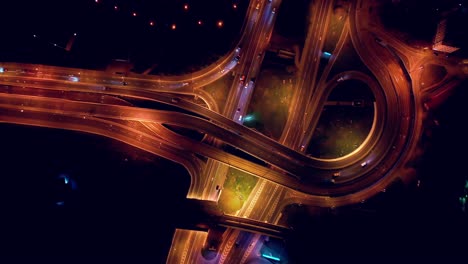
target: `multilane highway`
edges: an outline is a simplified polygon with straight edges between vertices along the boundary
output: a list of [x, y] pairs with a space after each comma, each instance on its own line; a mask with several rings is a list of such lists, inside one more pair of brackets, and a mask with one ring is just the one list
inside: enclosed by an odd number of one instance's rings
[[[85, 69], [78, 72], [81, 77], [76, 77], [77, 69], [70, 69], [55, 67], [52, 73], [44, 72], [49, 69], [45, 66], [9, 64], [2, 64], [4, 71], [0, 76], [2, 84], [10, 86], [16, 85], [18, 86], [39, 87], [45, 89], [50, 89], [66, 82], [66, 90], [89, 91], [122, 96], [132, 96], [147, 99], [150, 92], [145, 89], [140, 89], [140, 84], [145, 88], [147, 87], [141, 83], [137, 81], [138, 86], [134, 86], [130, 84], [124, 88], [120, 88], [114, 84], [116, 78], [121, 78], [111, 74], [99, 73], [87, 74]], [[345, 165], [327, 160], [322, 163], [328, 163], [333, 165], [322, 165], [320, 161], [312, 157], [308, 157], [297, 152], [289, 149], [276, 142], [246, 128], [242, 126], [236, 126], [230, 123], [228, 127], [232, 126], [231, 131], [238, 134], [242, 135], [255, 137], [258, 142], [264, 142], [265, 146], [272, 146], [279, 151], [272, 154], [273, 155], [277, 154], [282, 158], [292, 160], [291, 163], [307, 166], [311, 168], [339, 168]], [[380, 76], [380, 80], [387, 79], [384, 86], [390, 87], [385, 90], [385, 98], [387, 101], [395, 96], [391, 96], [394, 83], [402, 83], [401, 86], [405, 86], [405, 78], [404, 74], [389, 80], [386, 73], [382, 73], [383, 64], [387, 65], [394, 70], [392, 77], [401, 71], [396, 63], [382, 63], [382, 65], [372, 66], [371, 69], [377, 69], [375, 75]], [[176, 105], [183, 109], [202, 115], [211, 120], [216, 120], [222, 125], [230, 122], [225, 118], [201, 107], [196, 108], [194, 105], [186, 106], [185, 100], [180, 100], [180, 103]], [[326, 99], [327, 95], [334, 86], [332, 80], [332, 84], [324, 85], [327, 89], [316, 89], [323, 95], [312, 98], [318, 102], [309, 102], [308, 104], [319, 108]], [[390, 113], [398, 111], [389, 111], [381, 100], [377, 100], [377, 107], [382, 106], [382, 110], [377, 112], [385, 112]], [[375, 95], [383, 94], [376, 88], [376, 85], [370, 85]], [[382, 48], [372, 40], [367, 46], [375, 45], [377, 49]], [[92, 84], [85, 88], [81, 87], [81, 89], [74, 87], [77, 86]], [[363, 61], [379, 61], [370, 58]], [[352, 74], [342, 75], [348, 79]], [[99, 80], [97, 85], [93, 81]], [[405, 87], [400, 90], [409, 90]], [[135, 81], [141, 79], [134, 77]], [[389, 105], [394, 105], [391, 100]], [[362, 46], [358, 42], [356, 46]], [[94, 78], [87, 76], [92, 74]], [[156, 93], [150, 97], [156, 97]], [[362, 57], [366, 56], [364, 51]], [[377, 96], [378, 99], [384, 96]], [[209, 108], [213, 104], [208, 104]], [[314, 129], [308, 129], [309, 132]], [[300, 111], [292, 111], [295, 113]], [[167, 96], [165, 99], [167, 103]]]
[[[284, 146], [256, 132], [242, 126], [230, 120], [219, 120], [223, 127], [217, 128], [218, 132], [213, 131], [217, 126], [203, 119], [198, 118], [198, 122], [204, 122], [211, 126], [203, 126], [195, 124], [191, 121], [197, 118], [187, 116], [186, 120], [178, 121], [174, 121], [174, 118], [169, 118], [165, 122], [175, 124], [175, 125], [194, 127], [200, 131], [214, 135], [218, 133], [217, 138], [222, 138], [229, 143], [238, 147], [270, 163], [286, 169], [286, 171], [293, 172], [298, 176], [303, 176], [315, 167], [310, 163], [310, 169], [304, 169], [307, 161], [313, 161], [315, 160], [300, 153], [292, 151]], [[317, 187], [305, 187], [303, 183], [306, 179], [304, 178], [301, 184], [297, 183], [288, 187], [298, 190], [305, 191], [305, 188], [310, 188], [306, 193], [315, 194], [311, 191]], [[209, 120], [213, 120], [215, 116], [213, 112], [206, 109], [195, 104], [190, 105], [192, 106], [185, 108], [190, 111], [196, 108], [210, 114]], [[291, 159], [286, 159], [283, 157], [293, 157], [295, 155], [301, 157], [305, 165], [297, 164], [297, 160]], [[48, 82], [45, 89], [52, 89], [48, 87], [61, 87]], [[329, 177], [330, 171], [324, 170], [327, 172], [322, 172], [323, 177]], [[236, 127], [232, 128], [228, 124], [229, 132], [222, 130], [226, 128], [226, 123]], [[16, 82], [10, 81], [5, 82], [11, 87]], [[173, 98], [160, 98], [172, 103]], [[181, 106], [184, 100], [177, 100], [177, 105]], [[286, 177], [282, 174], [282, 182], [291, 177]], [[139, 109], [140, 113], [151, 110], [143, 109]], [[25, 81], [18, 81], [19, 84], [26, 85]], [[133, 96], [138, 96], [136, 91], [132, 91]], [[263, 146], [258, 144], [262, 141], [266, 143]], [[107, 92], [112, 92], [111, 88], [106, 88]], [[317, 172], [314, 176], [319, 175], [319, 170], [315, 168]], [[279, 179], [280, 176], [275, 173], [275, 178]], [[331, 194], [327, 187], [326, 194]], [[283, 149], [287, 149], [285, 153], [281, 153]], [[116, 93], [125, 94], [118, 91], [113, 92]], [[249, 137], [254, 138], [250, 142]], [[218, 119], [222, 116], [218, 115]], [[275, 144], [275, 148], [271, 147]], [[256, 150], [253, 148], [261, 148]], [[331, 163], [327, 161], [323, 163]], [[10, 88], [10, 91], [15, 91]], [[313, 180], [308, 181], [313, 183]], [[91, 115], [94, 113], [88, 113]], [[326, 167], [326, 165], [321, 166]], [[278, 182], [278, 180], [273, 181]]]
[[[299, 154], [286, 148], [280, 144], [265, 137], [257, 133], [251, 131], [242, 126], [240, 126], [233, 131], [243, 136], [244, 134], [254, 136], [260, 142], [267, 141], [269, 145], [276, 145], [275, 148], [269, 148], [273, 155], [277, 155], [277, 161], [282, 163], [281, 159], [287, 159], [291, 160], [291, 163], [297, 163], [291, 166], [296, 166], [295, 175], [297, 176], [305, 171], [311, 171], [308, 169], [301, 169], [301, 164], [311, 168], [317, 167], [320, 168], [339, 168], [341, 165], [336, 162], [325, 161], [315, 162], [316, 159]], [[68, 78], [67, 81], [72, 83], [82, 84], [82, 81], [76, 81], [72, 78], [70, 81], [71, 70], [67, 70], [61, 69], [62, 74], [55, 78], [63, 81], [63, 78]], [[34, 74], [33, 70], [9, 70], [5, 75], [12, 73], [16, 75], [23, 74], [29, 75]], [[100, 86], [93, 88], [96, 90], [102, 90], [107, 93], [112, 93], [112, 89], [119, 89], [117, 88], [111, 88], [112, 84], [108, 86]], [[98, 79], [102, 80], [103, 83], [112, 83], [112, 76], [108, 79], [103, 73]], [[33, 83], [44, 78], [36, 72]], [[330, 178], [332, 173], [329, 172], [325, 174], [322, 174], [324, 178]], [[15, 81], [26, 85], [27, 81], [23, 79], [19, 80]], [[209, 111], [205, 111], [205, 114], [213, 115]], [[50, 80], [52, 76], [47, 76], [46, 80]], [[226, 123], [228, 120], [222, 120], [221, 123]], [[14, 65], [7, 65], [12, 69]], [[132, 85], [125, 88], [134, 88]], [[125, 94], [122, 90], [119, 95]], [[314, 173], [318, 178], [319, 173]], [[127, 92], [132, 90], [126, 89]], [[287, 171], [295, 171], [290, 169]], [[15, 82], [12, 79], [11, 82]], [[73, 84], [69, 84], [70, 87]]]
[[[279, 142], [243, 126], [241, 122], [255, 85], [251, 80], [258, 74], [262, 58], [274, 25], [274, 7], [278, 13], [280, 1], [251, 1], [247, 14], [239, 44], [228, 54], [213, 65], [201, 71], [185, 76], [163, 78], [155, 76], [132, 74], [120, 75], [96, 71], [39, 65], [11, 63], [0, 63], [0, 121], [21, 124], [83, 131], [113, 138], [182, 164], [191, 176], [191, 185], [187, 197], [201, 199], [217, 199], [213, 186], [219, 183], [215, 175], [230, 166], [262, 178], [238, 214], [246, 219], [243, 224], [264, 222], [276, 224], [283, 208], [292, 202], [327, 207], [335, 207], [363, 201], [383, 190], [398, 177], [398, 173], [416, 150], [422, 127], [423, 110], [421, 101], [425, 92], [420, 91], [414, 69], [429, 61], [426, 53], [413, 50], [366, 22], [369, 2], [357, 1], [350, 6], [343, 31], [331, 59], [322, 76], [318, 76], [319, 61], [333, 8], [333, 0], [313, 1], [313, 14], [301, 58], [297, 82], [284, 132]], [[341, 82], [349, 79], [361, 80], [369, 85], [375, 97], [373, 126], [365, 142], [353, 153], [338, 159], [319, 159], [302, 154], [301, 147], [309, 142], [329, 93]], [[220, 250], [219, 263], [223, 263], [227, 257], [241, 262], [247, 260], [261, 238], [257, 235], [246, 235], [229, 229]], [[325, 80], [348, 35], [358, 55], [374, 76], [354, 71], [343, 72]], [[202, 87], [232, 71], [237, 71], [225, 106], [222, 110]], [[182, 252], [171, 251], [168, 259], [178, 259], [182, 264], [200, 260], [199, 246], [184, 247]], [[172, 131], [163, 125], [173, 125], [196, 130], [203, 133], [215, 141], [195, 141]], [[127, 98], [157, 102], [177, 108], [180, 112], [149, 109], [127, 103]], [[229, 144], [263, 161], [266, 164], [259, 164], [222, 150], [222, 144]], [[188, 245], [179, 239], [204, 241], [204, 234], [178, 233], [173, 244]], [[203, 100], [207, 108], [173, 95], [176, 94], [197, 96]], [[243, 254], [232, 245], [239, 238], [249, 246], [241, 246], [246, 250]], [[206, 165], [194, 155], [208, 156], [209, 161]], [[341, 175], [333, 184], [329, 181], [337, 170]], [[385, 45], [376, 41], [376, 36], [385, 40]], [[366, 168], [359, 165], [364, 161], [368, 162]]]

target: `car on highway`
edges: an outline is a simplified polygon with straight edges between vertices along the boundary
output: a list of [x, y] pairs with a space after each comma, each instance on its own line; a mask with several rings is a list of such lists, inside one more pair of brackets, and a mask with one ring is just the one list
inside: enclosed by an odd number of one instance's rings
[[178, 103], [180, 101], [179, 98], [172, 98], [171, 101], [173, 103]]
[[363, 107], [364, 105], [364, 100], [355, 100], [353, 101], [352, 102], [352, 106], [357, 107]]
[[243, 75], [239, 78], [241, 84], [243, 84], [245, 81], [246, 77], [247, 76]]
[[341, 176], [341, 173], [339, 172], [334, 172], [333, 175], [334, 178]]
[[363, 167], [367, 166], [367, 162], [365, 161], [361, 163], [361, 167]]
[[385, 47], [387, 46], [387, 43], [379, 38], [375, 38], [375, 41], [382, 46]]
[[71, 75], [69, 75], [68, 80], [74, 82], [78, 82], [79, 80], [79, 78], [75, 76]]

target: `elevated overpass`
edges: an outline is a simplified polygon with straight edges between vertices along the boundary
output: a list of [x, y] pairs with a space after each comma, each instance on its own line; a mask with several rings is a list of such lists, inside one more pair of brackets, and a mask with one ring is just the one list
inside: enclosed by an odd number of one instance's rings
[[208, 232], [201, 253], [204, 258], [208, 260], [212, 260], [217, 256], [221, 249], [227, 228], [231, 228], [276, 238], [286, 239], [292, 230], [287, 227], [251, 219], [224, 214], [218, 207], [217, 202], [204, 200], [192, 199], [187, 199], [180, 209], [184, 211], [184, 218], [177, 224], [179, 228], [200, 231], [204, 231]]
[[277, 238], [284, 238], [288, 236], [291, 231], [291, 229], [287, 227], [251, 219], [224, 214], [218, 207], [217, 202], [205, 200], [191, 199], [187, 199], [185, 204], [180, 207], [182, 211], [184, 211], [187, 216], [178, 223], [179, 226], [189, 229], [207, 231], [212, 228], [216, 228], [220, 229], [227, 228], [232, 228]]
[[283, 238], [287, 237], [292, 230], [287, 227], [273, 224], [246, 218], [239, 217], [228, 215], [224, 215], [218, 218], [218, 226], [233, 228], [238, 229], [244, 231], [250, 232], [277, 238]]

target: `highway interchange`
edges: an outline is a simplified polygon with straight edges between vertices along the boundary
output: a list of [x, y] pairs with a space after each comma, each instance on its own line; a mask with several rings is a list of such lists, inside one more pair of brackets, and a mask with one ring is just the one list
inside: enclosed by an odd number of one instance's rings
[[[371, 1], [359, 0], [351, 3], [342, 32], [322, 75], [318, 75], [319, 62], [330, 20], [334, 13], [334, 1], [328, 0], [314, 1], [310, 8], [312, 13], [305, 43], [300, 56], [300, 62], [287, 122], [280, 140], [276, 141], [242, 125], [242, 119], [246, 113], [272, 32], [281, 0], [259, 0], [250, 2], [238, 46], [211, 66], [189, 75], [173, 77], [134, 74], [120, 75], [100, 71], [18, 63], [0, 63], [0, 122], [82, 131], [112, 138], [171, 160], [185, 166], [191, 177], [191, 185], [186, 198], [217, 201], [219, 193], [215, 187], [223, 185], [228, 168], [232, 167], [259, 177], [259, 181], [242, 209], [234, 215], [241, 219], [276, 224], [285, 206], [295, 203], [326, 207], [336, 207], [361, 202], [382, 191], [398, 178], [405, 177], [406, 165], [417, 151], [419, 138], [422, 132], [424, 115], [423, 103], [433, 92], [445, 88], [439, 84], [422, 90], [419, 79], [422, 67], [430, 62], [451, 67], [448, 63], [428, 52], [411, 48], [383, 31], [372, 23]], [[369, 86], [375, 97], [373, 126], [364, 143], [352, 153], [338, 159], [318, 159], [305, 154], [303, 146], [308, 144], [318, 122], [321, 111], [331, 91], [341, 82], [349, 79], [361, 80]], [[208, 261], [199, 254], [206, 241], [206, 232], [176, 230], [167, 263], [243, 263], [256, 257], [264, 237], [256, 233], [248, 233], [228, 228], [215, 259]], [[359, 56], [373, 75], [357, 71], [346, 71], [333, 76], [327, 76], [347, 37], [351, 40]], [[227, 74], [234, 74], [234, 79], [223, 109], [203, 87]], [[172, 125], [193, 129], [205, 134], [203, 141], [196, 141], [172, 131], [163, 125]], [[139, 107], [130, 103], [130, 99], [151, 101], [174, 107], [180, 111], [158, 110]], [[256, 163], [226, 152], [222, 147], [225, 142], [263, 161]], [[204, 107], [189, 99], [195, 96], [204, 101]], [[332, 185], [333, 173], [340, 171], [340, 175]], [[207, 157], [207, 162], [202, 161], [195, 154]], [[237, 240], [242, 242], [240, 247], [234, 245]], [[377, 35], [386, 45], [376, 41]]]

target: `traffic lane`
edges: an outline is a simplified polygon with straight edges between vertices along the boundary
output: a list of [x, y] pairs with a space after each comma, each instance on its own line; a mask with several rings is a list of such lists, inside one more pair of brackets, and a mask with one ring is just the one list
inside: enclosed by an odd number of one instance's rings
[[301, 125], [302, 123], [298, 121], [302, 117], [301, 113], [304, 113], [305, 101], [307, 96], [308, 86], [311, 82], [310, 80], [311, 76], [316, 70], [318, 61], [317, 56], [319, 53], [317, 42], [321, 40], [321, 36], [325, 21], [326, 10], [330, 5], [330, 1], [313, 2], [313, 8], [318, 15], [312, 17], [312, 21], [309, 25], [307, 36], [300, 60], [298, 81], [295, 87], [289, 110], [289, 116], [286, 122], [285, 127], [281, 136], [280, 142], [294, 149], [301, 149], [295, 145], [295, 142], [303, 130]]
[[[272, 145], [282, 150], [280, 151], [285, 153], [281, 155], [288, 158], [294, 162], [300, 162], [296, 161], [298, 154], [304, 158], [302, 154], [297, 153], [271, 139], [253, 131], [250, 129], [240, 125], [240, 126], [234, 122], [210, 110], [193, 103], [177, 99], [174, 103], [174, 98], [158, 94], [152, 91], [140, 90], [134, 90], [117, 87], [105, 87], [105, 89], [97, 89], [93, 86], [88, 89], [82, 85], [75, 86], [75, 84], [68, 84], [64, 87], [52, 82], [47, 82], [37, 85], [32, 85], [32, 87], [39, 87], [45, 89], [62, 90], [67, 91], [68, 89], [72, 89], [80, 91], [89, 91], [106, 94], [120, 96], [124, 95], [139, 99], [148, 100], [154, 100], [183, 108], [208, 117], [214, 120], [220, 120], [216, 123], [222, 124], [224, 127], [226, 122], [231, 126], [235, 124], [237, 128], [232, 130], [236, 133], [255, 137], [258, 142], [265, 142], [264, 147], [268, 148]], [[17, 84], [14, 82], [0, 82], [9, 85]], [[304, 157], [308, 160], [310, 158]]]
[[[232, 129], [238, 134], [241, 134], [244, 138], [251, 136], [257, 143], [263, 143], [263, 147], [266, 149], [271, 150], [276, 154], [289, 161], [298, 165], [305, 164], [300, 158], [303, 160], [310, 161], [311, 159], [298, 152], [294, 151], [263, 135], [243, 126], [235, 124], [236, 123], [201, 106], [182, 100], [178, 100], [174, 103], [173, 98], [155, 93], [151, 91], [144, 91], [122, 88], [106, 87], [105, 91], [98, 90], [93, 92], [109, 94], [118, 96], [125, 95], [140, 99], [148, 99], [150, 98], [159, 102], [164, 102], [173, 105], [179, 106], [188, 110], [201, 114], [218, 121], [222, 126], [230, 129], [233, 125], [237, 125], [236, 129]], [[70, 85], [63, 88], [52, 82], [44, 83], [45, 89], [51, 89], [66, 90], [71, 88], [76, 89], [81, 89], [81, 91], [86, 91], [86, 89], [76, 88]], [[317, 167], [317, 165], [309, 162], [308, 166]], [[227, 127], [225, 122], [229, 124]]]
[[[240, 147], [250, 153], [268, 162], [272, 162], [281, 167], [289, 166], [288, 171], [295, 171], [298, 173], [307, 173], [311, 172], [307, 168], [300, 166], [291, 165], [278, 150], [269, 151], [272, 149], [269, 145], [265, 150], [258, 149], [258, 146], [250, 143], [239, 135], [235, 133], [225, 131], [204, 120], [200, 119], [196, 121], [189, 116], [184, 116], [186, 117], [175, 121], [174, 117], [180, 115], [180, 113], [164, 114], [167, 117], [164, 119], [157, 119], [162, 117], [161, 116], [157, 117], [152, 117], [154, 110], [129, 108], [124, 110], [115, 109], [107, 113], [100, 113], [105, 117], [111, 117], [113, 116], [122, 119], [127, 119], [131, 116], [134, 116], [130, 119], [137, 121], [145, 121], [149, 122], [156, 121], [179, 125], [182, 124], [185, 126], [192, 124], [188, 128], [193, 127], [207, 131], [211, 134], [227, 140], [233, 145]], [[98, 109], [106, 106], [98, 104], [92, 104], [88, 107], [92, 109], [87, 113], [82, 113], [85, 115], [96, 115], [100, 112]], [[67, 106], [57, 100], [57, 104], [51, 103], [50, 109], [65, 107], [69, 109], [72, 105]], [[62, 95], [61, 91], [56, 91], [57, 93], [56, 97], [61, 97]], [[108, 104], [107, 108], [112, 107]]]
[[[239, 167], [244, 170], [252, 172], [254, 175], [258, 175], [262, 177], [268, 178], [273, 181], [277, 182], [280, 184], [291, 187], [298, 190], [307, 192], [310, 191], [310, 186], [306, 187], [303, 183], [301, 184], [295, 184], [291, 181], [284, 181], [284, 175], [278, 175], [278, 177], [273, 177], [275, 173], [273, 170], [269, 172], [263, 168], [255, 164], [250, 164], [242, 160], [238, 162], [241, 164]], [[15, 113], [17, 114], [21, 112], [16, 107], [13, 113], [8, 113], [7, 117]], [[341, 200], [341, 202], [347, 202], [342, 200], [338, 196], [337, 199], [333, 199], [336, 204]], [[324, 195], [330, 194], [330, 190], [322, 190]], [[36, 118], [30, 121], [33, 124], [37, 123]], [[318, 196], [313, 198], [320, 200], [320, 196]], [[232, 161], [237, 162], [235, 157], [233, 157]], [[32, 110], [28, 110], [28, 115], [30, 115]], [[129, 139], [134, 140], [135, 137], [132, 137]], [[49, 111], [48, 109], [44, 109], [44, 111]], [[326, 199], [325, 202], [330, 202]], [[132, 145], [138, 145], [137, 143]], [[321, 197], [324, 198], [328, 197]], [[90, 119], [85, 119], [88, 120]]]
[[96, 134], [114, 139], [128, 144], [144, 150], [159, 156], [164, 157], [180, 164], [186, 168], [191, 177], [193, 186], [198, 186], [199, 170], [198, 165], [193, 163], [192, 156], [181, 155], [180, 151], [173, 148], [167, 145], [160, 139], [150, 135], [145, 134], [131, 127], [115, 122], [98, 118], [87, 117], [85, 118], [81, 115], [69, 116], [58, 113], [50, 113], [46, 110], [42, 110], [33, 108], [25, 109], [15, 106], [6, 106], [3, 102], [0, 106], [0, 121], [5, 122], [19, 124], [72, 130]]

